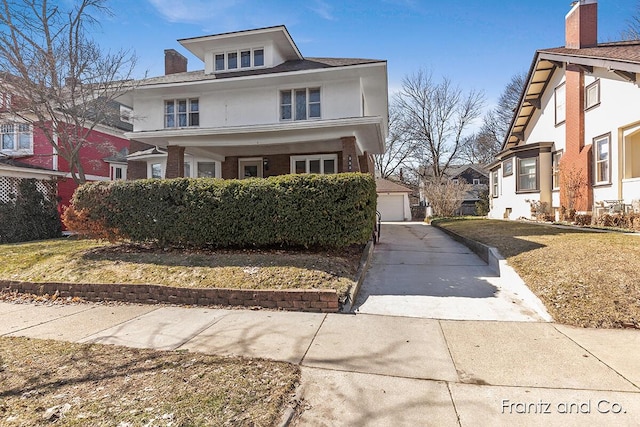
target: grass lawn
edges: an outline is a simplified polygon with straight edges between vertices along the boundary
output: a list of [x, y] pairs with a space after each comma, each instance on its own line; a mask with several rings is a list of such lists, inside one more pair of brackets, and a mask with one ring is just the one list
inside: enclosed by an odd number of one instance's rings
[[87, 345], [36, 339], [0, 337], [0, 425], [33, 426], [54, 424], [61, 426], [140, 426], [144, 425], [269, 426], [276, 425], [300, 378], [299, 367], [290, 364], [259, 359], [230, 358], [183, 352], [168, 352], [99, 345]]
[[272, 289], [334, 289], [343, 294], [353, 285], [362, 251], [360, 247], [349, 248], [341, 251], [229, 250], [166, 250], [136, 245], [112, 244], [91, 240], [65, 239], [0, 245], [0, 279], [37, 282], [151, 284], [180, 287], [201, 288]]
[[586, 230], [561, 228], [531, 223], [480, 219], [437, 220], [437, 225], [472, 239], [497, 248], [530, 288], [542, 301], [557, 322], [584, 327], [617, 328], [634, 325], [640, 328], [640, 236], [622, 233], [605, 233]]

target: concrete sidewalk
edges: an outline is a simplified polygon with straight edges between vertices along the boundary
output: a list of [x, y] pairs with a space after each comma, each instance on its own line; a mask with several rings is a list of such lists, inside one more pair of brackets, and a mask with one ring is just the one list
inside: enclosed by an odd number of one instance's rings
[[534, 322], [461, 321], [358, 314], [322, 314], [152, 306], [87, 304], [51, 306], [24, 305], [0, 302], [0, 335], [23, 336], [173, 350], [182, 349], [207, 353], [269, 358], [299, 364], [302, 368], [303, 412], [295, 424], [302, 426], [473, 426], [600, 425], [637, 426], [640, 415], [640, 333], [634, 330], [591, 330]]

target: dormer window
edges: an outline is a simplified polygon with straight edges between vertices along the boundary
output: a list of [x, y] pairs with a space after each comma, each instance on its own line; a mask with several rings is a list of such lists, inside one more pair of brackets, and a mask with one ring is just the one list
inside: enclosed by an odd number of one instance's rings
[[231, 71], [239, 69], [248, 69], [262, 67], [264, 66], [264, 48], [256, 48], [254, 49], [247, 49], [214, 54], [214, 66], [216, 72]]

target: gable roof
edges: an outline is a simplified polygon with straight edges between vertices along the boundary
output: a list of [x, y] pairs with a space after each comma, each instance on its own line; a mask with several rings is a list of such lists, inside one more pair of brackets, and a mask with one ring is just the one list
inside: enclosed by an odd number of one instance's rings
[[376, 184], [376, 193], [411, 193], [413, 190], [389, 180], [379, 178], [375, 180]]
[[240, 77], [254, 76], [314, 70], [355, 66], [379, 63], [387, 63], [383, 60], [352, 58], [308, 58], [306, 59], [287, 61], [274, 67], [268, 68], [252, 69], [244, 71], [206, 74], [203, 70], [172, 74], [149, 78], [140, 81], [140, 86], [148, 86], [165, 84], [184, 83], [202, 81], [211, 81], [228, 79]]
[[453, 178], [457, 177], [465, 172], [469, 169], [473, 170], [484, 176], [488, 177], [488, 171], [483, 165], [477, 164], [465, 164], [467, 165], [451, 166], [446, 172], [446, 176]]
[[510, 129], [506, 136], [502, 146], [503, 150], [514, 147], [524, 140], [524, 134], [536, 110], [541, 108], [541, 98], [557, 68], [561, 68], [569, 64], [581, 66], [587, 71], [595, 67], [604, 68], [627, 80], [635, 82], [636, 78], [636, 73], [640, 73], [640, 40], [634, 41], [623, 41], [607, 43], [600, 43], [596, 46], [578, 49], [573, 49], [561, 47], [538, 50], [534, 56], [520, 100], [512, 121]]

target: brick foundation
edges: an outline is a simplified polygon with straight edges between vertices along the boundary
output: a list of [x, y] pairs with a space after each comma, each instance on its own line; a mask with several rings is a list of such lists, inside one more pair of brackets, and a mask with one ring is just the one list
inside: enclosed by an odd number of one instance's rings
[[154, 304], [163, 303], [210, 306], [217, 305], [271, 308], [291, 311], [318, 312], [338, 312], [340, 308], [339, 298], [336, 290], [262, 290], [178, 288], [158, 285], [108, 284], [33, 283], [29, 282], [7, 281], [0, 281], [0, 291], [13, 291], [41, 295], [59, 293], [59, 298], [77, 297], [90, 301], [120, 301], [132, 303]]

